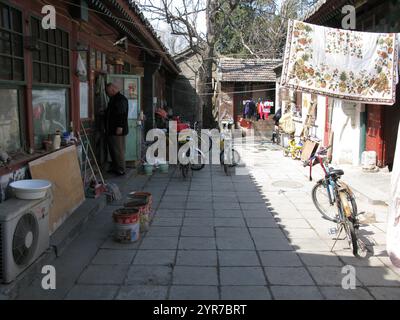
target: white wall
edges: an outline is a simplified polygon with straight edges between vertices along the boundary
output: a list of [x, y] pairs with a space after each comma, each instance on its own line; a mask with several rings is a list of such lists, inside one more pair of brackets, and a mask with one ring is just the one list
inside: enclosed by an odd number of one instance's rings
[[315, 133], [318, 139], [323, 143], [324, 139], [325, 130], [326, 114], [326, 96], [322, 96], [318, 95], [317, 100], [317, 116], [315, 124], [317, 128], [316, 129]]
[[360, 163], [359, 157], [360, 143], [360, 136], [361, 132], [360, 127], [360, 114], [361, 106], [362, 105], [337, 99], [334, 99], [333, 105], [332, 126], [332, 130], [334, 134], [333, 147], [333, 164], [348, 164], [359, 165]]

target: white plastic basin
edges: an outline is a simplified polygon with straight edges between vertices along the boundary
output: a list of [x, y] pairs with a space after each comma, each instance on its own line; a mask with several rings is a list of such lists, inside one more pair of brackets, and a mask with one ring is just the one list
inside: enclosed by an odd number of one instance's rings
[[51, 181], [43, 180], [34, 179], [30, 180], [23, 180], [12, 182], [9, 186], [15, 191], [15, 196], [19, 199], [30, 200], [41, 199], [45, 197], [48, 189], [52, 186]]

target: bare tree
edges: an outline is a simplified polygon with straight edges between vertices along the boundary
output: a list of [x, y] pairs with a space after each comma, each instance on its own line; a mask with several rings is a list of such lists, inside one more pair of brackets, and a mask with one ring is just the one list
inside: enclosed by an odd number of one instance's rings
[[[201, 61], [201, 66], [198, 72], [199, 74], [198, 89], [200, 97], [199, 102], [202, 109], [204, 127], [213, 127], [216, 125], [212, 97], [214, 90], [212, 85], [213, 81], [213, 70], [216, 64], [216, 52], [215, 47], [218, 37], [219, 32], [229, 23], [229, 17], [241, 1], [239, 0], [144, 0], [141, 5], [142, 10], [152, 15], [153, 19], [159, 19], [169, 24], [173, 35], [183, 37], [187, 42], [192, 51], [200, 57]], [[199, 27], [198, 17], [201, 13], [205, 14], [206, 26], [204, 33]]]

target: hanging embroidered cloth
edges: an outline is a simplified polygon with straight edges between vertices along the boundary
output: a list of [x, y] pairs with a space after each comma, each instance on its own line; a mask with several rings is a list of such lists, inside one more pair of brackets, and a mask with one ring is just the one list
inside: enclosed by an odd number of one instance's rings
[[390, 105], [395, 103], [398, 61], [396, 34], [358, 32], [324, 27], [291, 20], [289, 24], [282, 76], [281, 85], [285, 87], [311, 93], [319, 94], [354, 101]]

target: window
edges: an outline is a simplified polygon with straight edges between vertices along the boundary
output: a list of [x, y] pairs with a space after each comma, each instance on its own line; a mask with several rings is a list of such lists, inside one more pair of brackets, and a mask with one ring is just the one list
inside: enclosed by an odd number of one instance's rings
[[59, 84], [70, 85], [70, 73], [69, 50], [69, 38], [68, 33], [58, 29], [54, 30], [45, 30], [41, 27], [41, 23], [39, 19], [33, 18], [31, 20], [32, 36], [37, 39], [41, 50], [33, 52], [33, 78], [34, 82], [39, 83]]
[[24, 81], [24, 61], [22, 21], [22, 16], [21, 12], [2, 3], [0, 3], [0, 80], [7, 80]]
[[39, 90], [32, 90], [33, 121], [34, 125], [34, 138], [35, 146], [41, 147], [44, 140], [48, 139], [48, 136], [56, 133], [56, 130], [60, 130], [62, 134], [67, 131], [67, 89], [43, 89]]
[[21, 134], [20, 130], [19, 107], [19, 102], [20, 102], [18, 89], [0, 89], [0, 101], [3, 103], [0, 103], [0, 148], [8, 152], [13, 152], [18, 151], [21, 147]]

